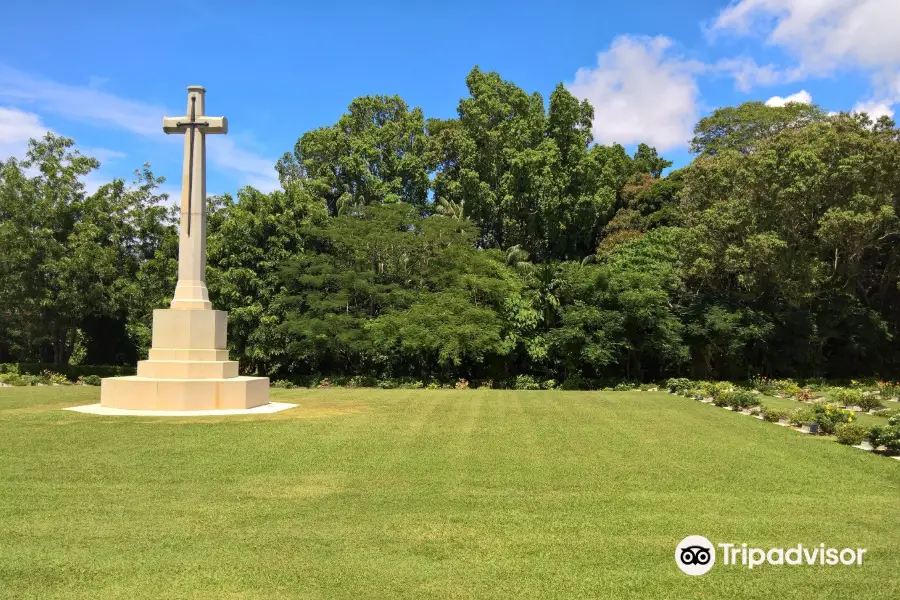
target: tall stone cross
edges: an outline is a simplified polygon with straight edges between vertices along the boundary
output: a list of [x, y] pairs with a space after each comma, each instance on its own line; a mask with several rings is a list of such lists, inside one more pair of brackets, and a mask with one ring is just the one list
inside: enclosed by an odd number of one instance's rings
[[201, 86], [188, 86], [187, 116], [181, 117], [163, 117], [163, 129], [166, 134], [185, 134], [181, 205], [178, 280], [171, 305], [171, 309], [194, 310], [210, 310], [211, 306], [205, 281], [206, 249], [206, 171], [205, 135], [210, 134], [227, 134], [227, 118], [206, 116], [204, 102], [205, 89]]

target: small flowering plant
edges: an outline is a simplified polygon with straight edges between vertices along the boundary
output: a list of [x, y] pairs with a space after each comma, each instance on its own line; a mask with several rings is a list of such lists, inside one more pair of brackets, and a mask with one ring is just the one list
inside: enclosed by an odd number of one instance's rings
[[854, 415], [853, 411], [829, 404], [818, 405], [817, 416], [816, 420], [821, 430], [825, 433], [832, 434], [839, 424], [850, 423], [854, 422]]
[[823, 434], [833, 434], [839, 424], [850, 423], [855, 421], [854, 412], [831, 404], [816, 403], [804, 407], [795, 412], [790, 421], [796, 425], [805, 425], [814, 421], [818, 426], [819, 432]]

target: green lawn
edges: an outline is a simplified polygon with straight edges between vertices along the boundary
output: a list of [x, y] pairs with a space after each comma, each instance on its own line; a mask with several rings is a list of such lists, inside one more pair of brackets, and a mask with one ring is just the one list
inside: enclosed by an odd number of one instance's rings
[[[899, 598], [900, 586], [900, 463], [687, 399], [661, 393], [369, 390], [274, 390], [274, 399], [299, 402], [299, 408], [269, 416], [191, 419], [100, 417], [62, 411], [60, 407], [97, 402], [98, 388], [2, 388], [0, 398], [0, 596], [10, 598], [391, 598], [804, 598]], [[683, 575], [674, 564], [675, 544], [689, 534], [766, 548], [798, 544], [869, 548], [862, 567], [759, 567], [751, 571], [718, 565], [702, 578]]]

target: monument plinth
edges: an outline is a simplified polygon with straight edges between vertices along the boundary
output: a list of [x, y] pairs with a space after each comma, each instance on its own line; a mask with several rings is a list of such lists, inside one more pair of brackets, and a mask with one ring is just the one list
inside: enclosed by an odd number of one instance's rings
[[205, 280], [206, 256], [206, 176], [205, 135], [227, 133], [227, 119], [205, 115], [204, 88], [191, 85], [188, 89], [187, 117], [163, 118], [163, 131], [168, 134], [185, 134], [180, 228], [178, 281], [170, 308], [153, 310], [152, 348], [147, 360], [137, 362], [137, 376], [102, 379], [101, 406], [109, 408], [143, 410], [185, 410], [248, 409], [269, 403], [269, 378], [238, 376], [238, 362], [228, 360], [227, 341], [227, 312], [212, 309]]

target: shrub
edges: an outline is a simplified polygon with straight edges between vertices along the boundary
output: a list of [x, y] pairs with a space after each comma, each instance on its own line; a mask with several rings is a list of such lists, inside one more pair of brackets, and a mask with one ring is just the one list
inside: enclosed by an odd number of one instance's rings
[[713, 382], [707, 383], [704, 387], [705, 395], [713, 398], [714, 399], [718, 399], [725, 396], [733, 390], [734, 386], [732, 383], [725, 381]]
[[100, 386], [102, 381], [100, 376], [96, 375], [86, 375], [80, 378], [83, 385], [94, 386]]
[[721, 401], [724, 404], [716, 404], [728, 406], [734, 409], [746, 409], [759, 404], [758, 395], [746, 390], [735, 390], [720, 395], [720, 399], [715, 400], [717, 403]]
[[877, 447], [881, 446], [885, 446], [888, 451], [892, 453], [900, 452], [900, 415], [894, 415], [888, 419], [888, 426], [878, 426], [871, 429], [870, 436], [870, 440], [873, 446]]
[[860, 380], [851, 380], [850, 387], [856, 389], [863, 391], [874, 391], [878, 389], [880, 383], [875, 379], [870, 377], [868, 378], [864, 378]]
[[357, 375], [350, 378], [347, 382], [347, 387], [375, 387], [378, 385], [378, 381], [376, 378], [368, 376]]
[[713, 404], [718, 407], [728, 407], [728, 398], [724, 395], [720, 395], [712, 399]]
[[801, 426], [814, 422], [818, 425], [819, 433], [826, 434], [832, 434], [837, 426], [843, 423], [849, 423], [854, 421], [853, 412], [830, 404], [816, 403], [804, 407], [794, 412], [791, 418], [791, 423], [797, 426]]
[[827, 388], [827, 381], [823, 378], [811, 378], [804, 381], [806, 388], [813, 392], [817, 392]]
[[548, 379], [541, 384], [541, 387], [546, 390], [551, 390], [556, 389], [558, 384], [557, 384], [556, 380], [552, 379]]
[[802, 389], [796, 393], [795, 396], [796, 399], [801, 402], [806, 402], [812, 400], [814, 396], [813, 392], [807, 389]]
[[779, 380], [772, 380], [771, 385], [776, 394], [788, 397], [791, 397], [795, 396], [802, 391], [799, 385], [794, 381], [790, 379], [781, 379]]
[[856, 406], [861, 402], [863, 396], [861, 391], [857, 389], [835, 387], [828, 391], [828, 396], [831, 401], [844, 406]]
[[462, 378], [461, 378], [456, 382], [455, 387], [455, 389], [459, 390], [468, 389], [469, 387], [469, 383], [466, 379]]
[[732, 384], [725, 382], [704, 382], [701, 386], [701, 394], [705, 397], [711, 397], [715, 406], [728, 406], [728, 395], [732, 390]]
[[400, 383], [398, 387], [400, 389], [423, 389], [425, 386], [424, 382], [420, 380], [408, 380]]
[[673, 393], [681, 393], [686, 391], [693, 386], [691, 381], [686, 378], [671, 378], [666, 381], [666, 388]]
[[328, 378], [326, 378], [328, 377], [324, 378], [320, 381], [319, 382], [316, 387], [319, 388], [330, 388], [331, 384]]
[[622, 382], [614, 386], [613, 391], [633, 391], [638, 388], [638, 384], [630, 382]]
[[27, 386], [43, 385], [47, 383], [46, 379], [40, 376], [25, 374], [5, 373], [0, 375], [0, 383], [18, 387]]
[[26, 381], [23, 376], [17, 373], [2, 373], [0, 376], [0, 383], [2, 383], [13, 386], [24, 386], [29, 385]]
[[832, 434], [838, 425], [855, 422], [854, 412], [842, 408], [826, 404], [823, 409], [820, 403], [817, 407], [817, 422], [821, 430], [825, 433]]
[[750, 383], [751, 387], [764, 394], [771, 395], [790, 396], [794, 396], [802, 390], [799, 385], [792, 379], [771, 379], [761, 376], [755, 376], [750, 379]]
[[55, 365], [43, 363], [7, 363], [0, 365], [0, 373], [9, 373], [36, 376], [41, 376], [46, 370], [65, 376], [69, 381], [73, 382], [87, 375], [97, 375], [102, 378], [109, 377], [135, 375], [135, 366], [81, 365]]
[[814, 405], [809, 405], [798, 409], [791, 413], [789, 419], [790, 423], [795, 426], [802, 426], [814, 421], [816, 417], [814, 409]]
[[377, 381], [377, 387], [381, 389], [394, 389], [398, 387], [398, 383], [394, 380], [388, 378], [386, 379], [381, 379]]
[[879, 386], [882, 397], [887, 398], [900, 398], [900, 383], [896, 382], [881, 382]]
[[842, 444], [855, 446], [860, 444], [869, 437], [870, 432], [870, 428], [857, 423], [845, 423], [837, 426], [835, 430], [835, 434], [838, 442]]
[[856, 405], [866, 412], [884, 407], [882, 400], [877, 396], [873, 394], [863, 394]]
[[41, 373], [41, 377], [45, 380], [45, 382], [51, 385], [71, 385], [71, 383], [66, 376], [58, 373], [46, 370]]
[[793, 413], [789, 410], [764, 407], [762, 410], [763, 419], [768, 422], [778, 422], [783, 419], [789, 419]]
[[279, 389], [292, 389], [295, 387], [294, 384], [289, 381], [285, 380], [275, 380], [271, 385], [271, 387]]
[[879, 427], [873, 428], [870, 438], [872, 445], [876, 447], [884, 446], [889, 453], [900, 453], [900, 426], [893, 426], [891, 427]]
[[563, 390], [584, 390], [591, 389], [591, 384], [589, 380], [579, 375], [574, 375], [566, 378], [563, 382], [560, 387]]
[[440, 385], [436, 382], [432, 381], [427, 384], [426, 389], [431, 390], [435, 390], [440, 389]]
[[772, 384], [772, 380], [770, 380], [764, 376], [757, 375], [750, 378], [750, 386], [754, 389], [764, 394], [775, 394], [776, 388]]
[[537, 390], [541, 389], [540, 385], [535, 378], [530, 375], [521, 374], [517, 376], [515, 380], [515, 390]]

